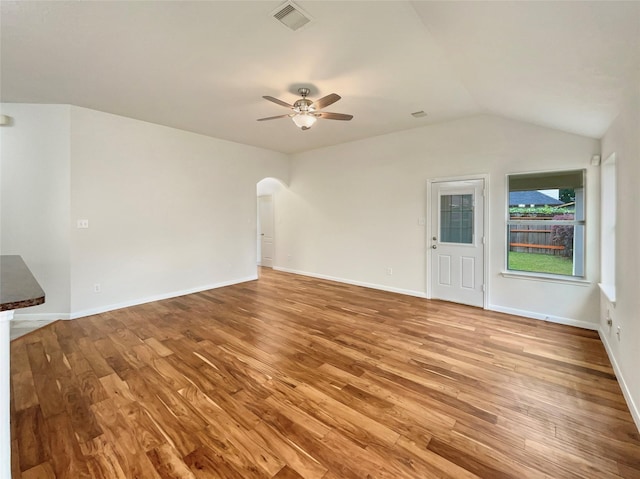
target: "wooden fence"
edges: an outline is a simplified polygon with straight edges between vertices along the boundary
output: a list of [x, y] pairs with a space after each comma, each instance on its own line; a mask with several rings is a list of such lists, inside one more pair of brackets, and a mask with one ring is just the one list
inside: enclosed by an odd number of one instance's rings
[[551, 239], [552, 235], [552, 225], [512, 225], [509, 232], [510, 251], [532, 253], [555, 255], [561, 255], [564, 249], [564, 246], [553, 244]]

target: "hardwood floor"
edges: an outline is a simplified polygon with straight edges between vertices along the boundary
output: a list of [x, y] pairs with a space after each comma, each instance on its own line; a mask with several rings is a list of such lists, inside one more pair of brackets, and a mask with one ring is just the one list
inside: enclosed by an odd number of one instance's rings
[[60, 321], [11, 342], [12, 479], [54, 478], [275, 478], [279, 479], [416, 478], [640, 478], [640, 439], [597, 333], [438, 301], [431, 301], [265, 270], [260, 280], [72, 321]]

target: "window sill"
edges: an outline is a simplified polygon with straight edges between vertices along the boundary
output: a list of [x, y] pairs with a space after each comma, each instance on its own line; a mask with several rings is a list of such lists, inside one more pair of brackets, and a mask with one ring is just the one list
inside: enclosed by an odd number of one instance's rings
[[600, 288], [600, 289], [610, 303], [614, 306], [616, 305], [616, 289], [615, 285], [611, 284], [597, 283]]
[[582, 278], [548, 274], [528, 272], [510, 271], [504, 271], [500, 274], [506, 278], [520, 279], [527, 280], [544, 282], [576, 285], [585, 287], [591, 285], [591, 282]]

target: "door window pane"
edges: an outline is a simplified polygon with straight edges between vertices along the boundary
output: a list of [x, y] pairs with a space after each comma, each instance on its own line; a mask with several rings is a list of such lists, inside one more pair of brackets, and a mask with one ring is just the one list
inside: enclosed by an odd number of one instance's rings
[[473, 194], [457, 194], [455, 195], [441, 195], [440, 200], [440, 241], [447, 243], [456, 243], [471, 244], [473, 241]]

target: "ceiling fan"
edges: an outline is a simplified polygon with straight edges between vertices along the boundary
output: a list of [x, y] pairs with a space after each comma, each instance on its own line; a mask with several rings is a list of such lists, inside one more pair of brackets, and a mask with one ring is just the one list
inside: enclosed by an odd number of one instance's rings
[[298, 100], [292, 105], [271, 96], [263, 96], [264, 99], [286, 107], [291, 109], [294, 113], [263, 118], [256, 121], [263, 121], [288, 117], [302, 130], [308, 130], [319, 118], [335, 120], [351, 120], [354, 115], [318, 111], [336, 102], [342, 98], [338, 95], [333, 93], [314, 101], [307, 98], [310, 92], [309, 88], [299, 88], [298, 91], [302, 98]]

